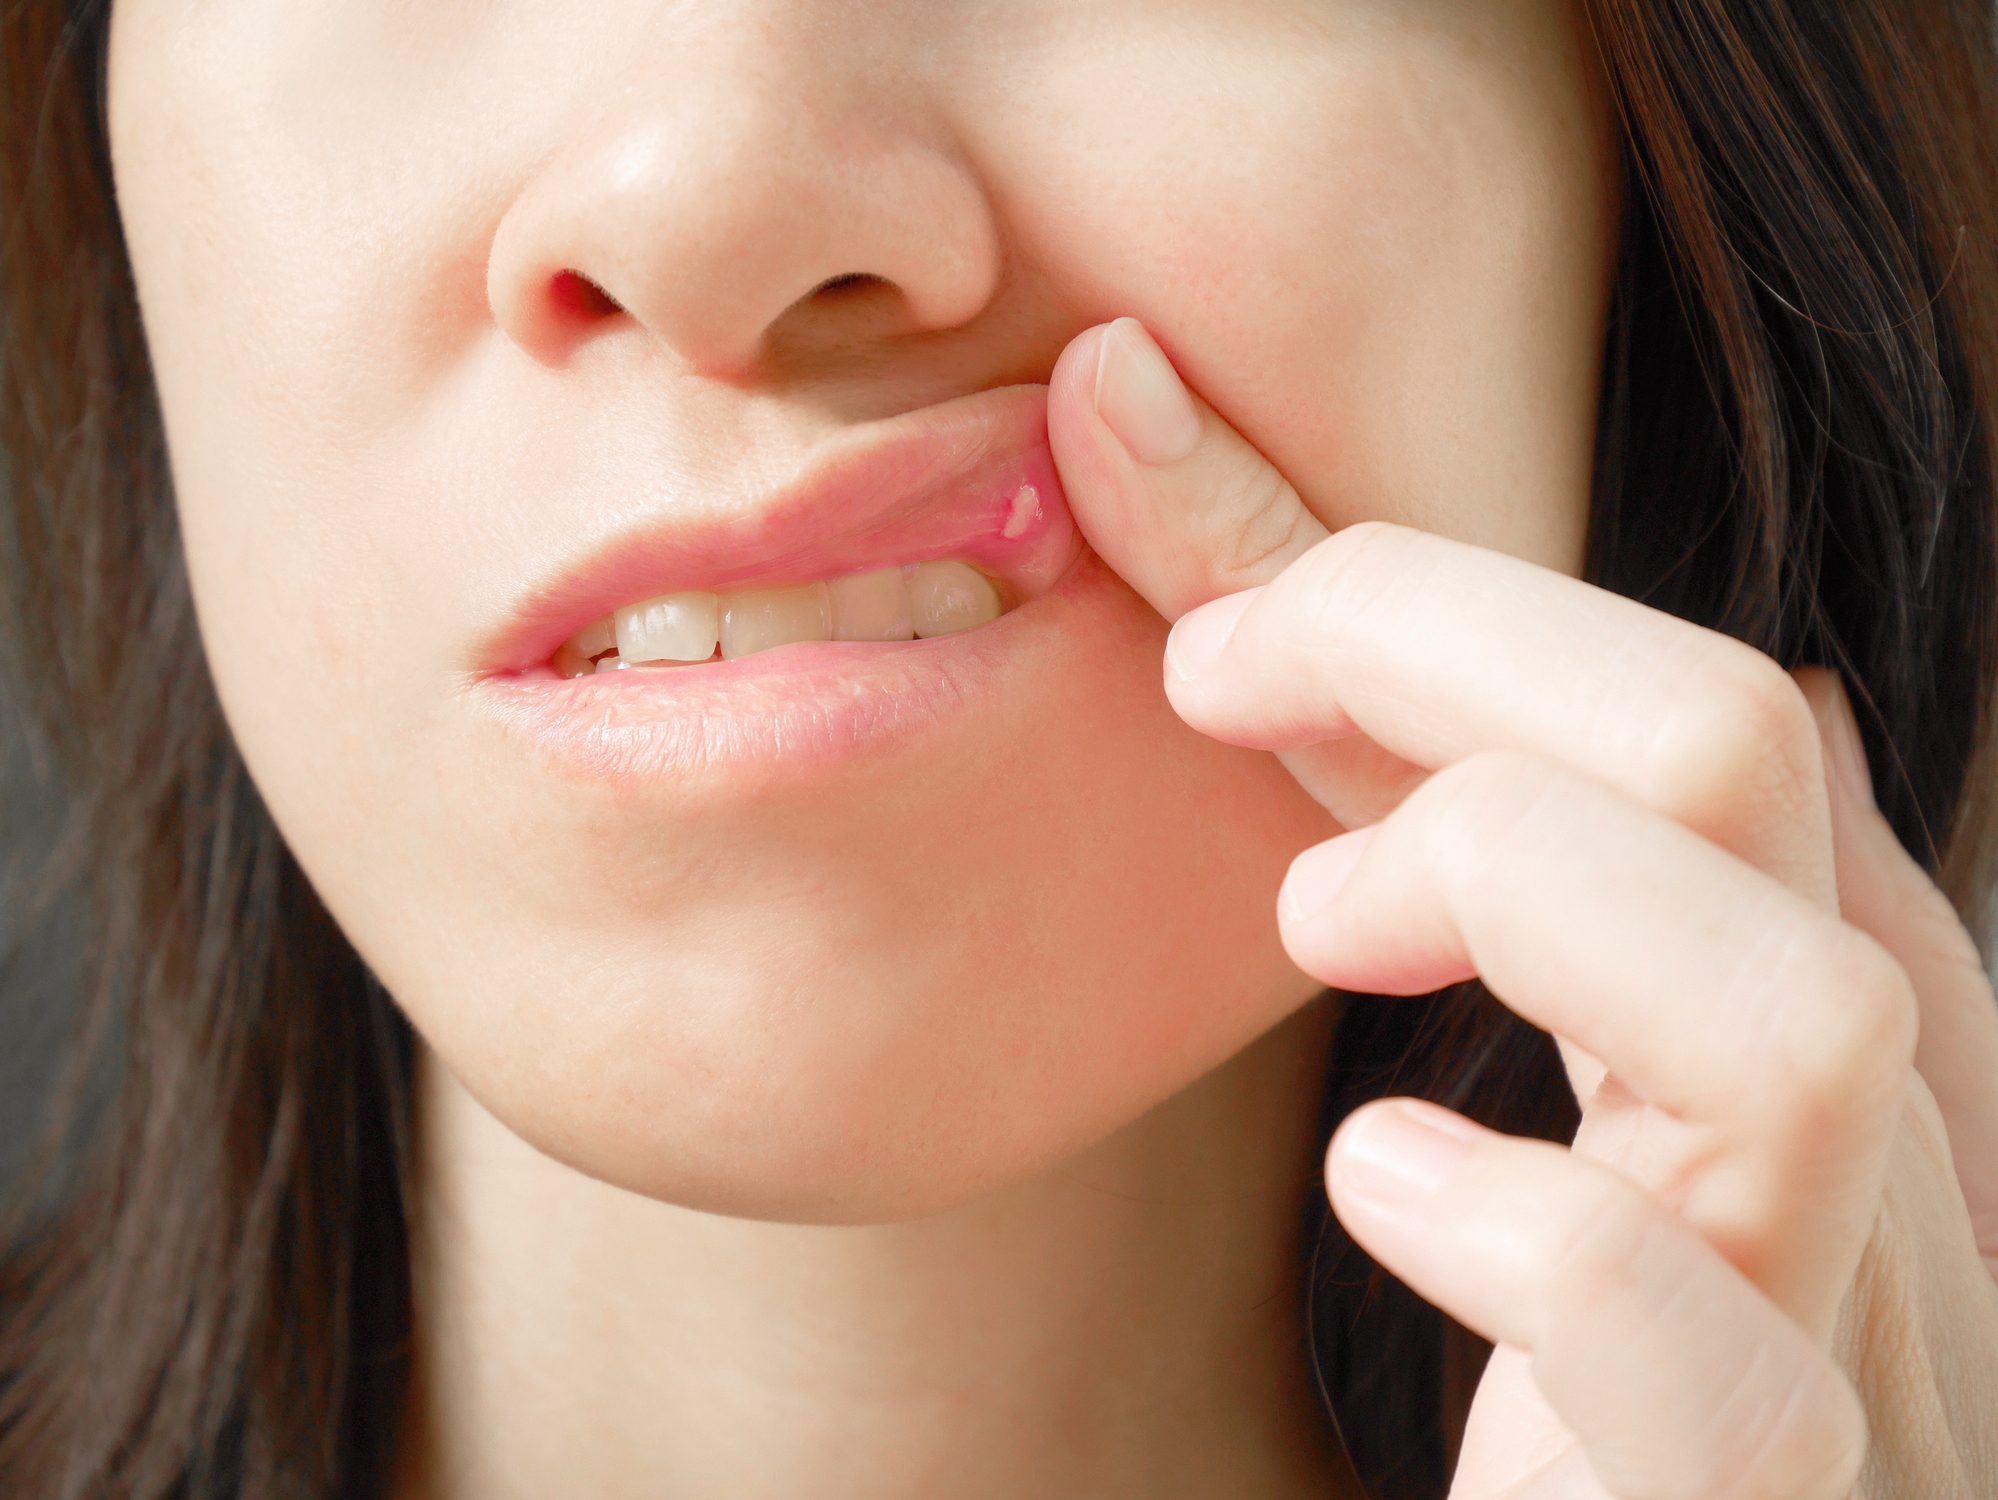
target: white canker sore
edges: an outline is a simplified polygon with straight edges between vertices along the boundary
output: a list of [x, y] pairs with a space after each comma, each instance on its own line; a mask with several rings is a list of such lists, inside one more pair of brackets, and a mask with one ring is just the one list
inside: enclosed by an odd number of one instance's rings
[[1036, 488], [1030, 484], [1023, 484], [1013, 497], [1007, 517], [1002, 527], [1001, 536], [1007, 539], [1017, 538], [1035, 521], [1040, 520], [1042, 513], [1040, 501]]

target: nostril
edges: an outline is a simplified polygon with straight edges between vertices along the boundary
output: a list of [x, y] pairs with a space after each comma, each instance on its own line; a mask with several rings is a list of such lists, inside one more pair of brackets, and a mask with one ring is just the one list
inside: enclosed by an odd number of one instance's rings
[[877, 279], [869, 273], [845, 273], [830, 278], [818, 285], [809, 295], [816, 295], [820, 293], [842, 291], [855, 284]]
[[563, 313], [573, 313], [588, 317], [602, 316], [621, 311], [621, 305], [594, 281], [578, 272], [564, 270], [556, 275], [550, 286], [551, 299]]

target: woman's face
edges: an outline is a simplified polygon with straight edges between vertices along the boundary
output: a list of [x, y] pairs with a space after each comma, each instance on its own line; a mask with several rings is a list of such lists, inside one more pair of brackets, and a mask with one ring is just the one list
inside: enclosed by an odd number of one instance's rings
[[[1568, 0], [746, 0], [412, 5], [350, 0], [116, 0], [108, 85], [115, 172], [160, 394], [202, 638], [228, 720], [273, 815], [332, 913], [452, 1075], [525, 1140], [594, 1177], [693, 1207], [754, 1217], [862, 1222], [932, 1211], [1071, 1155], [1224, 1061], [1317, 991], [1279, 947], [1273, 897], [1290, 858], [1338, 829], [1271, 756], [1207, 741], [1173, 716], [1160, 688], [1164, 621], [1088, 551], [1067, 552], [1039, 425], [1047, 373], [1075, 333], [1124, 313], [1144, 320], [1198, 391], [1284, 471], [1327, 526], [1388, 517], [1578, 570], [1617, 192], [1611, 129], [1580, 10]], [[547, 633], [655, 595], [845, 575], [805, 550], [858, 527], [844, 562], [909, 562], [914, 539], [866, 536], [865, 518], [892, 499], [909, 508], [929, 558], [979, 561], [1013, 590], [998, 621], [908, 644], [781, 647], [781, 657], [559, 677]], [[957, 398], [954, 454], [991, 449], [975, 480], [910, 501], [879, 475], [838, 513], [774, 520], [780, 491]], [[1069, 572], [1023, 583], [983, 504], [1037, 477], [1038, 536]], [[615, 575], [549, 606], [548, 581], [601, 552]], [[539, 589], [533, 630], [510, 623]], [[688, 683], [729, 670], [733, 692]]]

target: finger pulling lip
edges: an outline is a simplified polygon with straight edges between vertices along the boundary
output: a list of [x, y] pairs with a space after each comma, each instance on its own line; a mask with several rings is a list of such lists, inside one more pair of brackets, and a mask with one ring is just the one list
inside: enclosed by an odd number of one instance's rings
[[790, 585], [904, 563], [956, 559], [977, 566], [996, 582], [1007, 612], [1048, 590], [1084, 550], [1047, 444], [1045, 385], [1018, 385], [974, 393], [863, 427], [788, 486], [763, 502], [721, 514], [673, 507], [563, 566], [527, 591], [475, 655], [473, 678], [543, 676], [557, 648], [586, 627], [625, 606], [668, 592]]

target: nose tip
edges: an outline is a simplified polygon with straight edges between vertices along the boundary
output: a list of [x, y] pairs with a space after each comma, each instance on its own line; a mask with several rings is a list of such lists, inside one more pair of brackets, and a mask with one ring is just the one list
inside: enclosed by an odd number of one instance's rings
[[780, 344], [841, 346], [968, 323], [991, 301], [1003, 259], [996, 226], [975, 172], [947, 142], [854, 108], [839, 113], [747, 84], [724, 107], [713, 92], [682, 94], [589, 131], [544, 162], [511, 204], [494, 234], [487, 265], [487, 295], [494, 320], [513, 342], [543, 364], [559, 365], [584, 341], [616, 327], [636, 326], [694, 372], [722, 379], [745, 377]]

